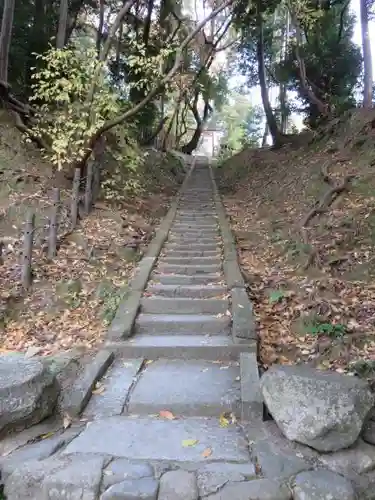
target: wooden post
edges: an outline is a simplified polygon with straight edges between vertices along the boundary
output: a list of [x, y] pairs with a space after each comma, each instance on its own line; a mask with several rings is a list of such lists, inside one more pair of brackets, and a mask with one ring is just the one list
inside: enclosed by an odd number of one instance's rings
[[4, 264], [3, 252], [4, 250], [4, 245], [3, 241], [0, 241], [0, 266]]
[[23, 249], [22, 262], [22, 274], [21, 278], [24, 289], [29, 289], [31, 285], [32, 281], [32, 256], [33, 240], [35, 225], [35, 215], [33, 212], [29, 212], [26, 219], [24, 233]]
[[87, 173], [85, 189], [85, 213], [88, 214], [91, 210], [92, 197], [93, 177], [93, 160], [90, 159], [87, 164]]
[[92, 200], [94, 203], [98, 199], [100, 191], [100, 172], [101, 166], [99, 160], [96, 160], [93, 165], [93, 177], [92, 196]]
[[80, 177], [80, 170], [81, 169], [77, 168], [75, 170], [73, 184], [71, 204], [71, 228], [73, 229], [76, 227], [78, 218], [78, 205], [79, 199]]
[[58, 217], [60, 205], [60, 190], [57, 188], [53, 188], [53, 202], [49, 224], [48, 249], [48, 258], [52, 260], [56, 255], [57, 240], [58, 226]]

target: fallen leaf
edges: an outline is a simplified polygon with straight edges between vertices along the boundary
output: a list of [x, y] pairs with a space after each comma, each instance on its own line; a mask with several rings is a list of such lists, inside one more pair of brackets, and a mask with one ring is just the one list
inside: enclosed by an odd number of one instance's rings
[[93, 390], [92, 389], [92, 394], [96, 395], [100, 395], [104, 393], [105, 391], [105, 387], [103, 386], [99, 386], [99, 387]]
[[173, 413], [168, 410], [163, 410], [159, 412], [159, 416], [168, 420], [173, 420], [177, 418], [173, 415]]
[[199, 441], [196, 439], [187, 439], [182, 441], [182, 446], [185, 447], [192, 447], [196, 445]]
[[206, 458], [212, 455], [212, 450], [211, 448], [207, 448], [202, 452], [201, 456], [205, 458]]
[[42, 440], [47, 439], [53, 436], [56, 433], [53, 431], [51, 431], [47, 433], [40, 436], [41, 441]]
[[72, 423], [72, 420], [70, 416], [66, 414], [65, 414], [63, 418], [63, 428], [66, 429], [70, 427]]
[[229, 425], [229, 421], [224, 412], [223, 414], [221, 414], [219, 419], [220, 427], [222, 427], [223, 428], [228, 426]]

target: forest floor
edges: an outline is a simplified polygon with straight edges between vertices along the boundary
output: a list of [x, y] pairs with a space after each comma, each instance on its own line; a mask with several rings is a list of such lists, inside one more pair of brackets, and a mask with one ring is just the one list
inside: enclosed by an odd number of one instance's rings
[[[226, 207], [237, 240], [239, 255], [258, 323], [261, 346], [260, 355], [264, 369], [275, 363], [306, 363], [323, 370], [327, 369], [364, 375], [375, 375], [375, 174], [375, 112], [353, 111], [330, 123], [315, 134], [307, 133], [298, 137], [299, 145], [286, 146], [278, 150], [264, 149], [247, 149], [219, 166], [218, 174]], [[348, 190], [340, 191], [345, 179], [348, 183]]]
[[[21, 351], [30, 354], [47, 354], [74, 346], [91, 347], [101, 341], [122, 297], [127, 293], [127, 284], [155, 228], [168, 209], [170, 199], [176, 192], [185, 175], [181, 161], [171, 154], [164, 154], [151, 149], [146, 152], [142, 166], [136, 172], [130, 171], [124, 177], [123, 193], [128, 193], [120, 202], [101, 198], [95, 205], [90, 215], [81, 219], [75, 231], [65, 236], [60, 242], [56, 258], [49, 262], [46, 255], [46, 240], [47, 220], [51, 207], [51, 192], [53, 187], [61, 187], [60, 232], [67, 228], [71, 183], [65, 179], [53, 177], [51, 167], [32, 145], [27, 145], [3, 113], [0, 118], [0, 241], [4, 245], [0, 262], [0, 351]], [[20, 257], [25, 216], [30, 209], [36, 214], [35, 246], [32, 257], [33, 283], [31, 290], [25, 293], [21, 288]]]

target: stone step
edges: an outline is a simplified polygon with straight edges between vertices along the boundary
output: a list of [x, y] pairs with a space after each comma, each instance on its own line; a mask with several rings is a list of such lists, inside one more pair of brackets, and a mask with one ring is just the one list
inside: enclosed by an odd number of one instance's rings
[[159, 263], [171, 265], [181, 265], [179, 266], [189, 265], [204, 266], [208, 264], [209, 265], [221, 266], [221, 260], [220, 256], [215, 257], [211, 256], [183, 256], [185, 257], [178, 256], [174, 256], [173, 251], [167, 254], [169, 255], [164, 256], [159, 259]]
[[210, 245], [217, 245], [221, 242], [219, 235], [216, 235], [211, 237], [207, 236], [178, 234], [174, 233], [170, 233], [168, 237], [168, 243], [176, 243], [180, 245], [193, 245], [197, 244], [201, 245], [205, 244]]
[[82, 416], [87, 419], [102, 418], [122, 414], [127, 398], [136, 378], [142, 367], [145, 358], [125, 359], [117, 358], [114, 363], [104, 376], [99, 382], [99, 386], [96, 391], [92, 394], [91, 398]]
[[191, 276], [185, 275], [158, 274], [154, 273], [151, 278], [152, 283], [159, 283], [169, 285], [194, 285], [198, 284], [205, 285], [214, 284], [218, 284], [222, 283], [223, 279], [222, 275], [218, 273], [214, 274], [198, 275]]
[[231, 331], [231, 318], [225, 315], [221, 316], [197, 314], [150, 314], [140, 313], [136, 320], [134, 331], [135, 334], [145, 334], [152, 335], [157, 334], [164, 335], [199, 334], [203, 335], [207, 334], [218, 335], [230, 335]]
[[241, 396], [239, 363], [231, 361], [218, 361], [167, 359], [157, 359], [151, 363], [147, 364], [131, 393], [127, 408], [127, 413], [141, 415], [157, 414], [161, 411], [167, 409], [176, 416], [193, 417], [207, 417], [214, 416], [219, 417], [222, 412], [231, 412], [240, 419], [240, 400]]
[[169, 235], [176, 235], [180, 236], [181, 235], [197, 237], [206, 237], [204, 238], [210, 237], [210, 238], [214, 237], [219, 236], [219, 232], [217, 228], [212, 227], [208, 228], [202, 228], [198, 226], [194, 226], [187, 228], [182, 228], [175, 225], [171, 228]]
[[176, 214], [175, 220], [179, 220], [177, 219], [184, 220], [188, 219], [199, 220], [209, 220], [214, 219], [217, 223], [217, 210], [213, 209], [209, 211], [200, 211], [200, 212], [189, 210], [185, 210], [179, 209]]
[[184, 222], [176, 221], [176, 219], [172, 227], [174, 229], [190, 230], [194, 229], [195, 230], [199, 229], [206, 230], [204, 229], [211, 230], [218, 230], [217, 227], [217, 222], [216, 224], [209, 221], [209, 222], [200, 221]]
[[159, 358], [178, 359], [184, 359], [225, 360], [238, 360], [241, 352], [256, 352], [256, 341], [251, 341], [247, 344], [234, 344], [230, 335], [215, 335], [211, 336], [207, 335], [190, 334], [182, 335], [145, 335], [139, 334], [125, 341], [114, 342], [110, 341], [105, 344], [105, 346], [115, 351], [120, 355], [126, 358], [138, 358], [155, 359]]
[[[165, 420], [153, 417], [141, 417], [137, 418], [121, 416], [115, 416], [94, 421], [77, 437], [73, 439], [63, 452], [61, 456], [72, 455], [79, 453], [101, 455], [136, 460], [158, 461], [182, 463], [205, 463], [215, 461], [225, 461], [235, 463], [248, 463], [250, 459], [248, 445], [239, 426], [233, 424], [222, 428], [218, 418], [190, 418], [171, 420]], [[209, 457], [205, 457], [204, 451], [208, 448], [212, 448], [214, 453]], [[184, 441], [194, 439], [194, 446], [184, 446]]]
[[200, 241], [199, 243], [195, 242], [191, 243], [181, 242], [175, 241], [170, 241], [166, 243], [164, 247], [164, 251], [174, 252], [185, 251], [198, 251], [202, 252], [205, 251], [212, 252], [216, 252], [220, 251], [219, 242], [201, 243]]
[[196, 275], [211, 274], [220, 273], [222, 269], [221, 263], [215, 264], [193, 265], [183, 264], [185, 265], [169, 264], [160, 262], [157, 268], [158, 272], [165, 274], [175, 274], [192, 276]]
[[179, 257], [186, 258], [198, 257], [209, 258], [217, 258], [221, 260], [221, 253], [219, 249], [215, 250], [175, 250], [171, 249], [162, 256], [165, 258], [169, 257], [176, 258], [181, 258]]
[[114, 355], [112, 351], [106, 350], [100, 350], [83, 369], [73, 384], [66, 388], [63, 392], [61, 406], [63, 412], [72, 418], [77, 417], [84, 410], [90, 399], [96, 384], [103, 376], [114, 360]]
[[228, 292], [225, 286], [206, 285], [170, 285], [156, 284], [148, 287], [146, 291], [151, 294], [170, 298], [177, 297], [191, 298], [194, 299], [199, 298], [203, 299], [212, 298], [219, 298], [224, 295]]
[[229, 308], [229, 299], [203, 299], [181, 298], [149, 297], [143, 297], [141, 301], [141, 311], [144, 313], [153, 314], [157, 314], [161, 312], [165, 314], [224, 314]]

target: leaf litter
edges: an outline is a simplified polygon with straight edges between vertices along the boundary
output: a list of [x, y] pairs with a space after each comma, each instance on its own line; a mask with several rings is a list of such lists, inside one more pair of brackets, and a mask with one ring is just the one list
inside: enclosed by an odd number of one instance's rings
[[[333, 370], [339, 373], [359, 374], [357, 367], [361, 362], [373, 366], [371, 374], [374, 379], [375, 369], [375, 260], [372, 253], [375, 242], [375, 186], [371, 164], [375, 161], [371, 124], [375, 113], [362, 111], [338, 122], [326, 136], [318, 142], [298, 147], [285, 147], [279, 150], [245, 150], [232, 158], [220, 170], [220, 181], [224, 195], [224, 202], [237, 242], [238, 255], [250, 298], [253, 304], [260, 342], [260, 357], [264, 370], [276, 363], [287, 364], [304, 363], [322, 370]], [[325, 214], [318, 215], [309, 229], [311, 248], [307, 248], [301, 243], [300, 224], [307, 212], [328, 189], [320, 177], [320, 168], [323, 163], [329, 163], [330, 171], [337, 179], [346, 172], [354, 172], [357, 179], [351, 190], [340, 197]], [[319, 253], [320, 264], [303, 268], [312, 246]], [[366, 140], [361, 148], [351, 148], [362, 134]]]

